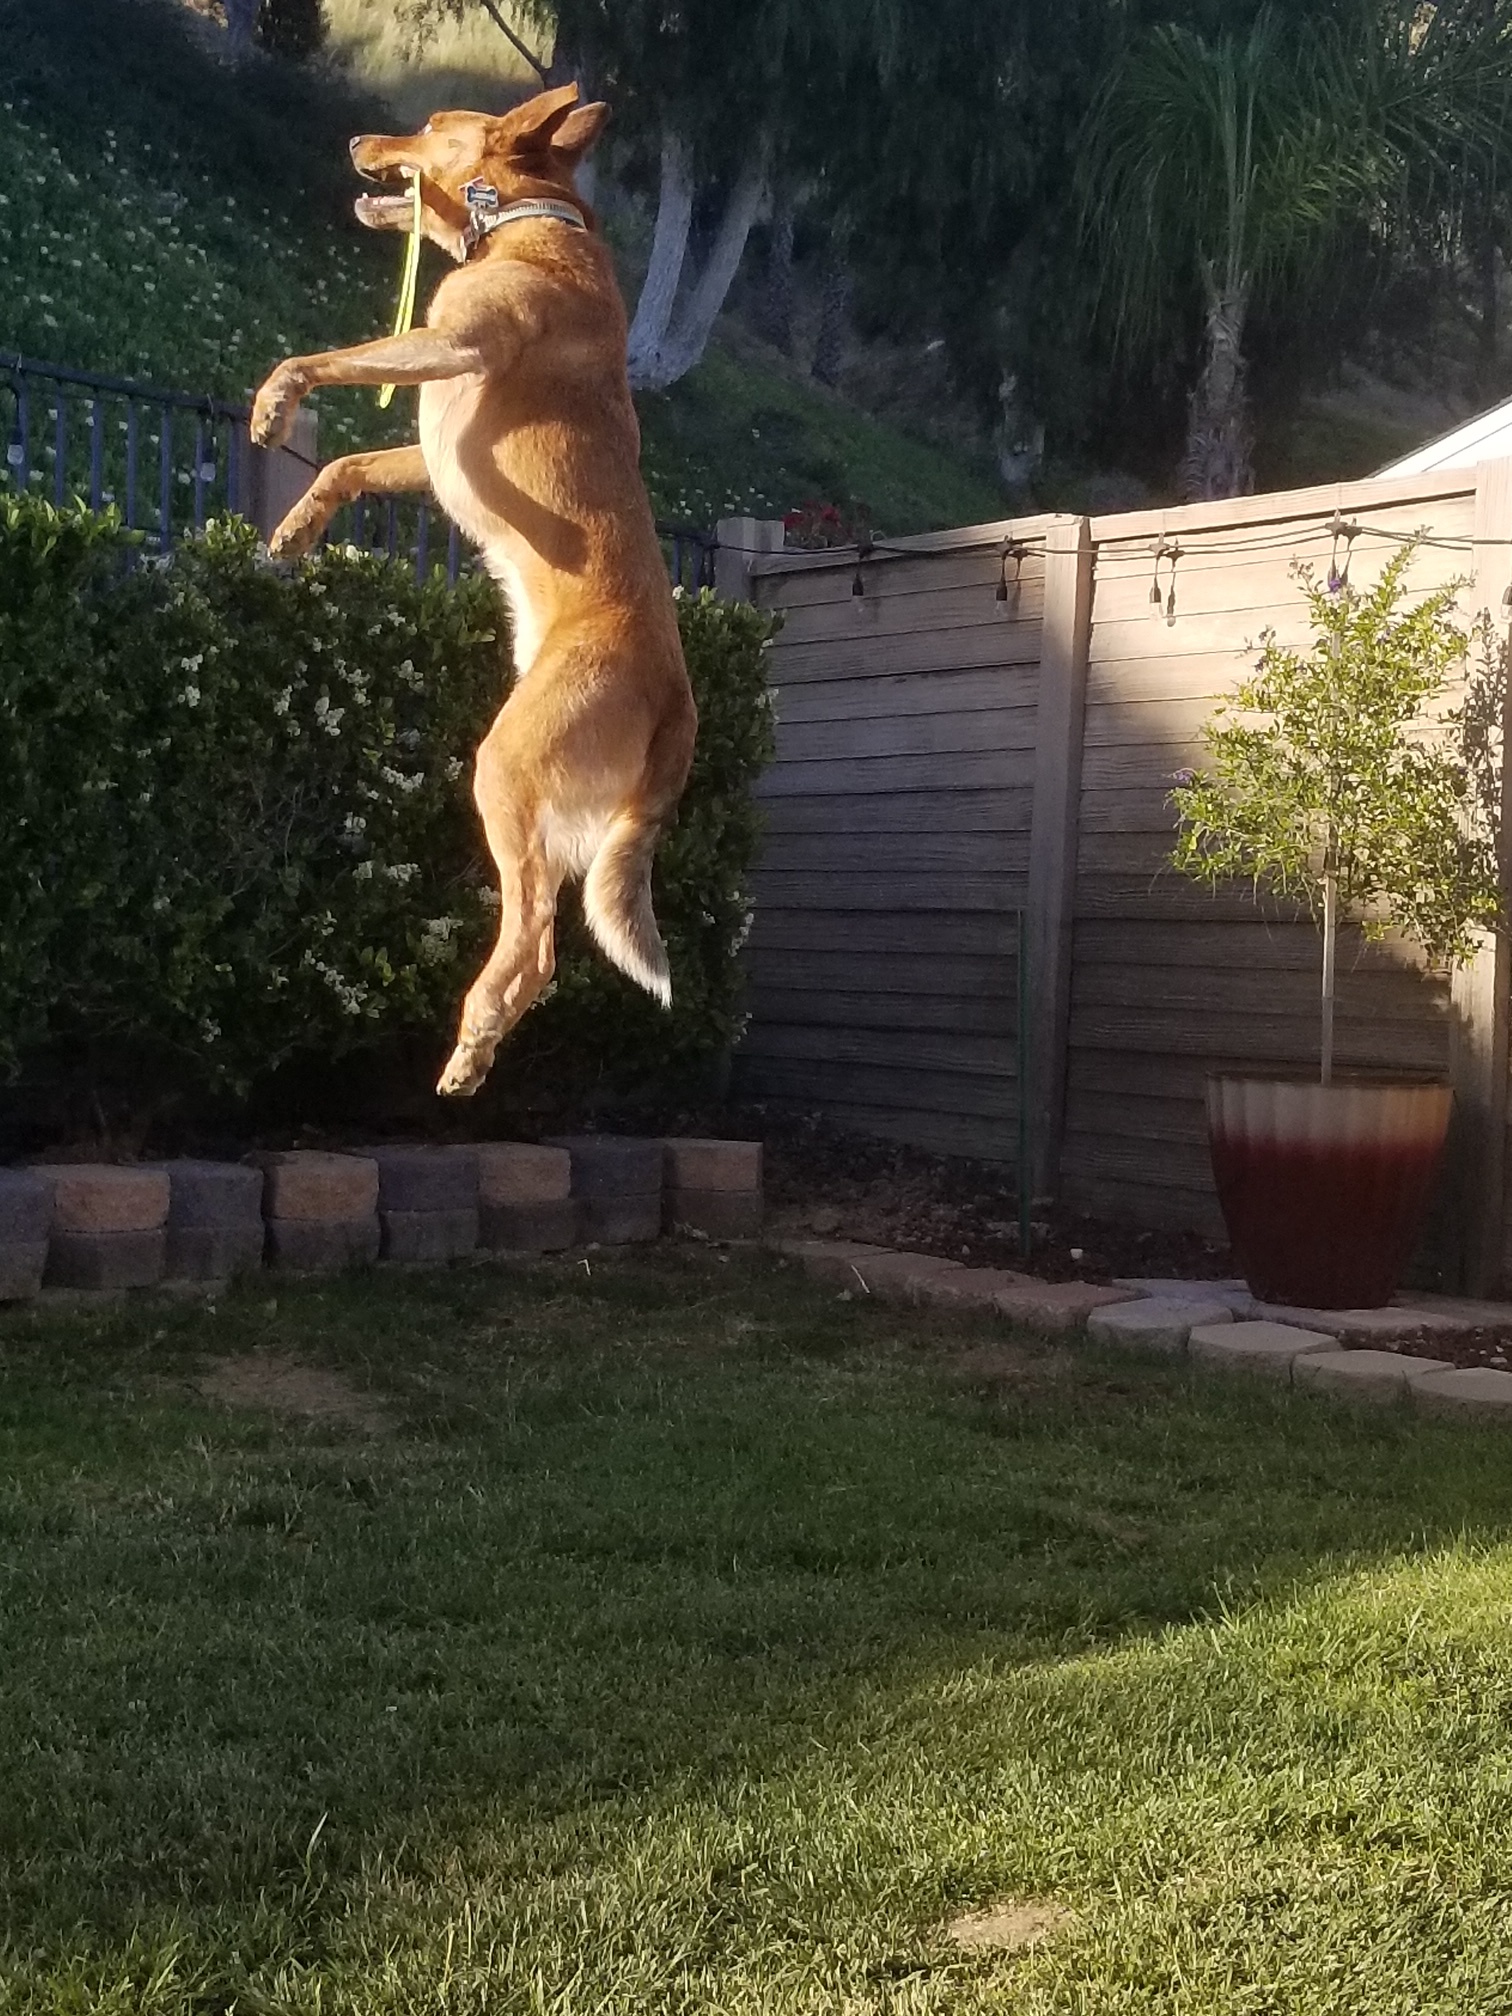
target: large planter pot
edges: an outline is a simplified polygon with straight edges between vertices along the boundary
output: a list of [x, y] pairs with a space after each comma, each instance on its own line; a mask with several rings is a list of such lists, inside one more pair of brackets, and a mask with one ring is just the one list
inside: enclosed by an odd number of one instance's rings
[[1453, 1098], [1449, 1086], [1424, 1083], [1337, 1082], [1330, 1084], [1217, 1075], [1208, 1080], [1207, 1107], [1210, 1150], [1219, 1197], [1236, 1260], [1253, 1294], [1265, 1301], [1314, 1308], [1374, 1308], [1389, 1302], [1407, 1265], [1446, 1132]]

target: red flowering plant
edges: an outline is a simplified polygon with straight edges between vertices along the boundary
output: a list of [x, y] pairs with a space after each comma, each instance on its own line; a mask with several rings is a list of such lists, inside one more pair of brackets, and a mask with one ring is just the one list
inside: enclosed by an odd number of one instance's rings
[[783, 520], [786, 546], [807, 550], [818, 550], [855, 545], [864, 548], [872, 543], [871, 513], [867, 505], [853, 502], [843, 507], [835, 504], [809, 501], [786, 513]]

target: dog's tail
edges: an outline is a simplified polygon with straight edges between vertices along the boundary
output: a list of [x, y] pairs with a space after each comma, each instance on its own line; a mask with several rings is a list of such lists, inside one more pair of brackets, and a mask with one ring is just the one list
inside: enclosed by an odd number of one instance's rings
[[651, 866], [661, 824], [637, 814], [622, 813], [614, 820], [588, 868], [583, 887], [584, 914], [591, 932], [608, 959], [669, 1009], [672, 995], [669, 959], [654, 915], [651, 890]]

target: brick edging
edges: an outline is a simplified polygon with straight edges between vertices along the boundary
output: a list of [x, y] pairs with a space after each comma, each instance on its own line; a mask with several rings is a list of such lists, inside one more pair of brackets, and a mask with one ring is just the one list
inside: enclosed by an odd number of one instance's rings
[[[845, 1241], [780, 1238], [767, 1242], [769, 1250], [800, 1265], [811, 1278], [865, 1295], [931, 1308], [972, 1309], [1030, 1327], [1062, 1334], [1083, 1332], [1095, 1343], [1185, 1359], [1208, 1368], [1263, 1374], [1302, 1392], [1317, 1392], [1377, 1403], [1406, 1400], [1423, 1414], [1512, 1424], [1512, 1373], [1485, 1367], [1457, 1368], [1444, 1361], [1359, 1347], [1341, 1348], [1340, 1337], [1293, 1322], [1249, 1318], [1245, 1311], [1202, 1299], [1204, 1287], [1217, 1291], [1221, 1284], [1193, 1283], [1190, 1297], [1152, 1296], [1130, 1286], [1101, 1287], [1081, 1282], [1049, 1283], [1009, 1270], [969, 1267], [933, 1256]], [[1410, 1331], [1413, 1311], [1405, 1311], [1401, 1328]]]

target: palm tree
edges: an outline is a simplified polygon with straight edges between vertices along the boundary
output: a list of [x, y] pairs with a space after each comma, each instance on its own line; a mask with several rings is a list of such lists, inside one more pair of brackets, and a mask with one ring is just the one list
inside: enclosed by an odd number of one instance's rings
[[1198, 289], [1203, 320], [1202, 363], [1190, 396], [1182, 484], [1190, 499], [1241, 495], [1254, 487], [1244, 345], [1248, 315], [1257, 305], [1302, 285], [1352, 222], [1384, 234], [1409, 210], [1436, 212], [1447, 244], [1457, 236], [1456, 186], [1467, 169], [1495, 158], [1512, 106], [1512, 12], [1505, 0], [1446, 0], [1393, 14], [1362, 0], [1355, 8], [1303, 30], [1264, 7], [1247, 33], [1207, 40], [1187, 27], [1164, 24], [1127, 48], [1098, 93], [1082, 135], [1079, 170], [1083, 226], [1100, 259], [1106, 312], [1125, 351], [1148, 351], [1171, 330], [1173, 307]]

